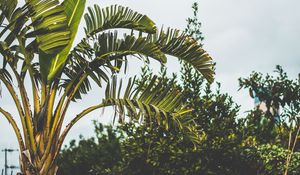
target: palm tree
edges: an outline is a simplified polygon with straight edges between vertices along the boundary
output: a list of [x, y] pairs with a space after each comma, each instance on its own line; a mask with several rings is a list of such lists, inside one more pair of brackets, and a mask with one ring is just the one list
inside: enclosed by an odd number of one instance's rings
[[[17, 109], [21, 126], [16, 123], [15, 117], [6, 110], [0, 107], [0, 111], [12, 126], [17, 138], [21, 153], [20, 160], [21, 173], [28, 175], [52, 175], [56, 173], [57, 169], [56, 161], [65, 137], [74, 124], [89, 113], [95, 110], [109, 106], [114, 106], [119, 115], [115, 115], [119, 122], [124, 122], [126, 118], [137, 119], [150, 123], [152, 119], [157, 121], [161, 126], [168, 128], [179, 128], [194, 141], [198, 139], [191, 121], [184, 115], [190, 111], [181, 104], [181, 92], [165, 90], [164, 96], [155, 96], [161, 83], [154, 77], [147, 87], [142, 88], [136, 87], [134, 78], [129, 79], [125, 90], [121, 91], [122, 83], [118, 83], [117, 76], [121, 69], [126, 69], [127, 62], [131, 59], [136, 58], [143, 60], [154, 59], [163, 64], [167, 61], [166, 55], [172, 55], [186, 63], [191, 65], [203, 75], [209, 82], [213, 82], [213, 65], [211, 57], [202, 49], [196, 41], [180, 31], [172, 29], [162, 29], [158, 31], [153, 21], [146, 16], [133, 11], [128, 8], [116, 5], [101, 9], [97, 4], [92, 8], [88, 8], [88, 12], [84, 16], [86, 24], [84, 37], [75, 47], [73, 44], [85, 6], [85, 0], [65, 0], [61, 3], [57, 0], [25, 0], [25, 6], [17, 0], [0, 0], [0, 7], [0, 57], [3, 61], [0, 70], [0, 82], [7, 89]], [[97, 104], [86, 109], [76, 115], [63, 130], [63, 123], [67, 110], [72, 102], [80, 100], [82, 94], [88, 93], [91, 88], [90, 81], [94, 81], [99, 87], [104, 86], [105, 97], [101, 104]], [[125, 35], [119, 36], [117, 32], [120, 28]]]

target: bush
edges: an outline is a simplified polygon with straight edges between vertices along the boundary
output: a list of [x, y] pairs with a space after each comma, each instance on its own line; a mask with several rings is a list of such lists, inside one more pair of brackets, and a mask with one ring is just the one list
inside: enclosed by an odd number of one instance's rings
[[118, 172], [119, 164], [122, 161], [120, 141], [124, 137], [121, 131], [110, 126], [105, 126], [105, 127], [101, 124], [94, 123], [96, 136], [92, 138], [86, 139], [81, 136], [77, 145], [75, 140], [72, 140], [69, 145], [65, 147], [62, 151], [61, 155], [58, 160], [60, 167], [58, 171], [58, 175], [110, 175]]
[[[248, 163], [250, 165], [257, 171], [257, 174], [262, 175], [283, 175], [286, 169], [286, 164], [287, 158], [291, 151], [276, 145], [266, 144], [262, 144], [264, 145], [252, 146], [247, 148], [245, 147], [243, 151], [243, 154], [244, 158]], [[290, 175], [299, 175], [300, 173], [300, 152], [294, 152], [289, 166], [288, 173]]]

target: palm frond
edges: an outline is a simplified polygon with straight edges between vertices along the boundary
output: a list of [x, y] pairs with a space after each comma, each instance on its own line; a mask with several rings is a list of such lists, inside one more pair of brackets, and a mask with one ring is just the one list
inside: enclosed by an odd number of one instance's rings
[[[139, 57], [151, 57], [157, 60], [162, 63], [166, 63], [166, 57], [154, 43], [148, 42], [146, 38], [141, 36], [137, 38], [132, 35], [125, 35], [123, 39], [119, 39], [117, 33], [108, 32], [99, 35], [96, 40], [93, 47], [85, 40], [83, 40], [75, 47], [73, 52], [70, 55], [68, 65], [64, 68], [64, 72], [68, 78], [63, 83], [61, 87], [66, 87], [72, 80], [77, 79], [74, 77], [80, 76], [81, 72], [75, 70], [83, 70], [88, 73], [90, 78], [94, 81], [101, 87], [101, 80], [109, 80], [105, 68], [111, 71], [111, 73], [119, 72], [122, 67], [123, 63], [127, 64], [127, 55], [135, 55]], [[87, 78], [83, 84], [82, 82], [80, 89], [82, 89], [77, 92], [76, 99], [82, 98], [81, 97], [80, 93], [86, 94], [91, 88], [85, 85], [89, 85]]]
[[184, 33], [177, 30], [168, 28], [166, 32], [163, 31], [163, 29], [158, 33], [154, 35], [148, 35], [148, 39], [155, 43], [160, 48], [162, 52], [166, 53], [166, 54], [174, 56], [187, 63], [190, 64], [197, 70], [208, 80], [208, 82], [212, 83], [214, 79], [214, 64], [212, 59], [206, 51], [202, 49], [200, 44], [195, 40]]
[[1, 81], [4, 81], [2, 80], [9, 82], [7, 83], [12, 83], [12, 78], [9, 72], [5, 69], [0, 69], [0, 81], [1, 79], [0, 84], [0, 97], [2, 97], [2, 92]]
[[0, 38], [5, 37], [4, 42], [9, 46], [11, 45], [21, 31], [25, 24], [28, 20], [28, 16], [33, 15], [32, 8], [29, 4], [26, 4], [22, 7], [18, 7], [17, 9], [17, 6], [13, 0], [8, 8], [5, 5], [5, 3], [9, 3], [11, 2], [4, 1], [2, 5], [1, 3], [0, 9], [1, 13], [1, 24], [5, 18], [7, 23], [8, 24], [2, 24], [1, 28], [3, 28], [0, 33]]
[[[157, 81], [157, 77], [155, 75], [149, 84], [144, 88], [135, 88], [134, 84], [136, 79], [130, 79], [127, 85], [124, 93], [122, 93], [122, 83], [118, 85], [116, 76], [114, 76], [111, 82], [108, 83], [105, 94], [105, 99], [103, 104], [107, 104], [114, 105], [119, 113], [123, 116], [129, 111], [129, 117], [133, 117], [137, 119], [141, 117], [145, 120], [151, 121], [154, 116], [157, 123], [165, 125], [168, 128], [173, 117], [177, 117], [185, 114], [191, 111], [191, 109], [186, 109], [184, 106], [183, 108], [181, 99], [182, 97], [181, 92], [175, 90], [170, 92], [168, 88], [166, 88], [161, 92], [162, 88], [161, 84]], [[121, 122], [124, 119], [120, 118]]]
[[127, 56], [132, 55], [142, 58], [142, 57], [146, 58], [150, 57], [162, 63], [166, 63], [166, 58], [165, 54], [161, 51], [159, 47], [152, 43], [146, 38], [142, 36], [136, 37], [132, 34], [130, 35], [126, 35], [125, 34], [123, 38], [119, 38], [117, 32], [107, 32], [109, 33], [104, 33], [97, 35], [96, 39], [92, 45], [86, 40], [82, 40], [74, 49], [73, 55], [70, 59], [75, 59], [74, 54], [80, 55], [90, 62], [90, 66], [96, 67], [103, 66], [110, 68], [112, 72], [121, 70], [122, 63], [127, 62]]
[[[68, 37], [68, 41], [66, 45], [61, 52], [60, 52], [55, 55], [48, 55], [47, 59], [40, 59], [41, 67], [41, 68], [45, 70], [43, 73], [43, 77], [50, 81], [57, 75], [60, 74], [65, 64], [67, 59], [73, 43], [75, 39], [80, 21], [85, 7], [85, 0], [65, 0], [61, 6], [63, 11], [66, 16], [65, 26], [64, 26], [66, 37], [64, 38]], [[68, 29], [70, 30], [65, 30]]]
[[88, 37], [93, 36], [99, 32], [109, 29], [116, 28], [123, 28], [132, 29], [148, 33], [155, 33], [156, 31], [156, 27], [154, 22], [145, 15], [135, 12], [129, 8], [117, 5], [115, 5], [101, 9], [98, 5], [94, 5], [94, 9], [90, 8], [89, 6], [88, 11], [88, 12], [85, 16], [86, 26], [85, 30], [86, 34]]
[[110, 33], [104, 33], [98, 36], [97, 39], [96, 43], [95, 52], [96, 59], [102, 60], [100, 59], [110, 58], [109, 62], [110, 61], [116, 58], [119, 58], [123, 56], [132, 55], [142, 55], [147, 57], [151, 57], [157, 60], [162, 63], [166, 63], [166, 57], [165, 55], [155, 44], [148, 41], [147, 38], [141, 36], [137, 37], [133, 35], [124, 35], [124, 39], [119, 39], [118, 36], [117, 32], [111, 33], [113, 32], [108, 32]]
[[12, 14], [16, 8], [17, 6], [17, 2], [18, 4], [17, 0], [1, 0], [0, 5], [0, 26], [1, 26], [5, 18], [9, 20], [10, 19], [11, 19]]
[[103, 106], [114, 106], [116, 111], [115, 118], [118, 116], [119, 122], [125, 122], [126, 117], [130, 119], [138, 120], [151, 126], [153, 122], [166, 129], [166, 130], [177, 129], [184, 133], [195, 145], [201, 142], [201, 136], [200, 132], [197, 128], [191, 115], [187, 115], [193, 110], [185, 107], [182, 103], [182, 95], [180, 91], [176, 90], [169, 91], [169, 88], [164, 88], [156, 76], [151, 79], [150, 83], [144, 86], [135, 87], [135, 79], [129, 79], [128, 83], [124, 92], [122, 92], [122, 82], [118, 85], [116, 76], [114, 76], [111, 82], [107, 86], [105, 94], [105, 98], [103, 101]]

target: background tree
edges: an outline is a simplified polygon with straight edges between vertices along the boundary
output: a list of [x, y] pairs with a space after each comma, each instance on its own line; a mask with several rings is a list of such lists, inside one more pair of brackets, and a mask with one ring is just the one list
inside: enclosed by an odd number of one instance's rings
[[[126, 117], [148, 121], [156, 120], [158, 124], [168, 128], [179, 128], [196, 142], [198, 139], [191, 121], [183, 116], [191, 110], [180, 106], [181, 92], [177, 91], [167, 91], [164, 96], [156, 96], [157, 88], [160, 84], [155, 76], [145, 89], [138, 89], [134, 84], [134, 79], [130, 79], [123, 94], [122, 83], [118, 83], [117, 74], [126, 67], [127, 61], [132, 58], [138, 58], [142, 60], [152, 58], [162, 63], [167, 61], [166, 55], [173, 55], [187, 64], [190, 64], [205, 77], [209, 82], [213, 82], [213, 66], [211, 57], [203, 50], [196, 40], [177, 30], [169, 29], [158, 31], [153, 21], [146, 16], [133, 11], [128, 8], [116, 5], [102, 9], [96, 5], [92, 8], [88, 8], [88, 13], [84, 15], [86, 23], [85, 36], [74, 48], [72, 47], [85, 6], [85, 0], [65, 0], [61, 3], [57, 0], [26, 0], [24, 5], [17, 0], [1, 0], [0, 5], [0, 24], [1, 28], [0, 35], [0, 50], [2, 62], [0, 73], [0, 79], [12, 98], [18, 111], [22, 127], [17, 126], [15, 119], [7, 110], [0, 108], [0, 112], [11, 124], [17, 137], [21, 153], [21, 170], [23, 174], [32, 175], [38, 175], [56, 174], [57, 168], [56, 161], [65, 137], [74, 124], [87, 114], [95, 110], [109, 106], [114, 106], [119, 113], [118, 122], [125, 122], [124, 114], [131, 114]], [[91, 89], [90, 81], [94, 81], [99, 87], [106, 85], [104, 89], [105, 97], [102, 102], [86, 109], [74, 117], [64, 130], [62, 128], [66, 113], [71, 103], [80, 100], [82, 94], [86, 94]], [[128, 33], [121, 38], [118, 34], [118, 28], [129, 29], [123, 32]], [[33, 97], [29, 99], [28, 89], [32, 91]], [[17, 82], [17, 89], [12, 85]], [[31, 85], [26, 84], [28, 79]]]
[[289, 79], [286, 72], [278, 64], [275, 71], [278, 75], [275, 77], [268, 74], [264, 77], [261, 73], [253, 72], [250, 77], [239, 80], [241, 88], [249, 88], [249, 93], [252, 98], [256, 98], [261, 102], [265, 104], [266, 110], [262, 112], [260, 108], [253, 110], [246, 119], [246, 136], [252, 135], [261, 143], [272, 143], [288, 149], [287, 153], [285, 153], [285, 165], [283, 169], [285, 170], [284, 174], [286, 175], [289, 173], [294, 172], [290, 164], [293, 163], [292, 157], [295, 151], [299, 151], [299, 142], [298, 144], [300, 127], [299, 123], [300, 105], [300, 83], [299, 79], [293, 80]]
[[63, 159], [59, 161], [60, 167], [62, 167], [58, 170], [58, 174], [64, 175], [73, 174], [71, 175], [94, 174], [121, 174], [121, 168], [122, 156], [121, 141], [124, 140], [124, 132], [120, 130], [120, 126], [114, 129], [112, 126], [104, 126], [100, 123], [94, 122], [95, 130], [95, 137], [90, 138], [86, 139], [80, 136], [80, 140], [77, 144], [75, 140], [70, 142], [69, 146], [62, 150]]
[[[253, 72], [249, 78], [239, 79], [241, 89], [242, 88], [248, 88], [251, 98], [257, 98], [260, 102], [265, 103], [266, 108], [265, 112], [260, 109], [255, 109], [248, 118], [248, 124], [253, 124], [262, 129], [266, 131], [261, 133], [269, 133], [269, 136], [267, 135], [260, 137], [259, 135], [260, 140], [265, 140], [262, 142], [270, 142], [279, 143], [286, 148], [290, 148], [289, 139], [289, 132], [292, 132], [293, 138], [295, 138], [295, 135], [299, 126], [300, 100], [300, 88], [299, 79], [291, 80], [284, 71], [281, 66], [276, 66], [275, 74], [277, 72], [277, 76], [275, 77], [268, 74], [264, 77], [261, 73]], [[250, 135], [255, 135], [254, 133], [250, 133]], [[255, 133], [259, 133], [257, 130]]]

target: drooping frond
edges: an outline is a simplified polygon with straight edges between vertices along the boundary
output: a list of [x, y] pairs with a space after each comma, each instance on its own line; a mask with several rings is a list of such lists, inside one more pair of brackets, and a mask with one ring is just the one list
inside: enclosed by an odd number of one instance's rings
[[[162, 31], [156, 34], [150, 34], [145, 38], [141, 34], [136, 38], [133, 34], [129, 35], [125, 35], [125, 39], [118, 39], [117, 34], [109, 32], [97, 36], [94, 42], [94, 47], [88, 46], [88, 43], [81, 43], [81, 45], [92, 49], [95, 51], [95, 55], [89, 55], [89, 58], [101, 60], [102, 63], [108, 60], [110, 61], [115, 58], [119, 59], [114, 66], [119, 69], [122, 64], [123, 58], [121, 62], [119, 58], [124, 56], [138, 54], [146, 56], [151, 57], [163, 63], [167, 61], [165, 54], [175, 56], [180, 60], [186, 63], [191, 65], [205, 77], [208, 81], [208, 82], [212, 83], [214, 79], [214, 63], [211, 57], [206, 51], [202, 49], [200, 44], [195, 40], [184, 33], [177, 30], [172, 29], [168, 29], [165, 33], [162, 29]], [[111, 59], [104, 59], [105, 57]], [[84, 48], [80, 49], [84, 51]]]
[[135, 79], [129, 79], [129, 81], [124, 92], [122, 92], [122, 82], [118, 85], [116, 77], [113, 77], [112, 82], [108, 83], [105, 94], [105, 98], [103, 102], [103, 106], [115, 106], [116, 116], [118, 116], [119, 122], [124, 122], [126, 119], [126, 117], [135, 119], [148, 124], [151, 126], [151, 123], [155, 123], [163, 127], [167, 130], [171, 128], [180, 130], [195, 143], [199, 143], [201, 139], [198, 131], [195, 126], [195, 124], [191, 115], [185, 115], [193, 110], [186, 108], [184, 104], [182, 104], [182, 95], [180, 91], [176, 90], [171, 91], [167, 88], [163, 88], [162, 84], [158, 80], [156, 76], [151, 79], [150, 83], [144, 86], [135, 86]]
[[108, 58], [112, 60], [116, 58], [122, 58], [122, 56], [135, 55], [141, 55], [155, 59], [162, 63], [166, 63], [166, 57], [164, 53], [153, 43], [148, 40], [147, 39], [147, 38], [141, 36], [137, 37], [133, 35], [125, 35], [123, 39], [119, 39], [117, 33], [118, 32], [113, 33], [109, 32], [110, 33], [104, 33], [98, 36], [97, 39], [96, 43], [95, 52], [96, 59], [100, 59], [99, 60]]
[[159, 48], [160, 46], [161, 51], [169, 55], [174, 56], [187, 63], [192, 65], [195, 69], [202, 73], [202, 74], [208, 81], [208, 82], [212, 83], [214, 79], [214, 64], [212, 59], [206, 51], [202, 49], [200, 44], [197, 41], [181, 32], [178, 30], [171, 29], [169, 28], [165, 33], [162, 28], [161, 32], [154, 35], [148, 35], [148, 38], [154, 42]]
[[116, 106], [118, 112], [123, 116], [128, 112], [130, 113], [129, 117], [142, 117], [146, 120], [151, 120], [155, 118], [159, 124], [163, 124], [167, 127], [169, 127], [171, 117], [177, 117], [191, 111], [191, 109], [187, 109], [182, 106], [182, 102], [181, 100], [182, 96], [180, 92], [176, 90], [170, 92], [169, 89], [164, 89], [162, 93], [161, 83], [157, 82], [157, 78], [158, 77], [154, 76], [150, 83], [145, 87], [136, 88], [134, 84], [135, 80], [130, 78], [124, 93], [122, 93], [122, 83], [118, 85], [116, 76], [114, 76], [111, 82], [109, 82], [106, 89], [105, 96], [104, 104], [108, 104]]
[[[196, 41], [180, 32], [176, 30], [169, 29], [166, 33], [162, 32], [156, 35], [149, 35], [148, 37], [144, 37], [141, 35], [135, 38], [134, 34], [128, 35], [124, 35], [124, 38], [119, 38], [116, 32], [110, 32], [99, 34], [96, 38], [91, 41], [95, 42], [91, 44], [86, 40], [82, 40], [75, 48], [70, 57], [70, 62], [78, 62], [76, 70], [88, 70], [90, 75], [93, 76], [93, 80], [98, 84], [103, 76], [107, 77], [104, 68], [109, 68], [112, 73], [117, 72], [121, 69], [124, 63], [126, 68], [127, 60], [127, 56], [131, 55], [150, 57], [155, 59], [164, 64], [167, 60], [165, 54], [173, 55], [193, 66], [205, 76], [209, 82], [213, 82], [213, 63], [210, 56], [206, 53]], [[85, 79], [86, 83], [82, 83], [81, 92], [86, 93], [90, 88], [85, 85], [89, 85], [88, 80]], [[76, 75], [81, 72], [74, 72], [74, 75]], [[72, 80], [74, 77], [67, 76]], [[80, 97], [79, 93], [76, 97]]]
[[119, 122], [126, 122], [126, 117], [134, 120], [138, 120], [151, 126], [153, 123], [157, 124], [167, 130], [172, 129], [178, 129], [197, 146], [202, 140], [200, 131], [196, 128], [193, 119], [190, 115], [186, 115], [193, 109], [188, 109], [182, 105], [181, 97], [182, 98], [181, 92], [176, 90], [170, 91], [162, 85], [156, 76], [151, 79], [150, 83], [140, 86], [136, 86], [135, 78], [130, 78], [127, 85], [123, 91], [122, 88], [122, 81], [118, 84], [117, 76], [113, 76], [112, 80], [108, 82], [105, 93], [105, 97], [102, 103], [88, 108], [84, 110], [73, 118], [71, 122], [66, 127], [59, 139], [59, 146], [62, 146], [63, 141], [70, 130], [78, 121], [91, 112], [103, 108], [110, 106], [114, 106], [116, 110], [115, 117], [119, 116]]
[[[127, 64], [127, 56], [134, 55], [140, 57], [150, 57], [155, 59], [162, 63], [166, 63], [166, 57], [162, 51], [153, 43], [149, 42], [145, 37], [137, 37], [137, 38], [133, 35], [125, 35], [124, 38], [118, 38], [116, 31], [115, 33], [108, 32], [99, 35], [96, 40], [92, 47], [86, 40], [82, 40], [82, 42], [74, 48], [74, 51], [70, 55], [69, 59], [69, 63], [64, 69], [64, 73], [67, 75], [68, 79], [63, 83], [62, 87], [66, 87], [71, 81], [77, 79], [75, 78], [79, 76], [83, 73], [77, 70], [84, 70], [94, 82], [95, 81], [100, 87], [102, 78], [106, 81], [108, 80], [108, 72], [104, 69], [107, 68], [111, 71], [111, 73], [117, 72], [121, 69], [123, 64]], [[80, 91], [84, 94], [90, 89], [88, 79], [86, 79], [81, 85], [78, 91], [76, 97], [80, 98]]]
[[109, 29], [118, 28], [123, 28], [132, 29], [145, 32], [148, 33], [155, 33], [156, 31], [156, 27], [154, 22], [145, 15], [135, 12], [129, 8], [117, 5], [115, 5], [101, 9], [98, 5], [94, 5], [94, 9], [90, 8], [88, 8], [88, 12], [85, 16], [86, 26], [85, 30], [86, 34], [88, 37], [93, 36], [99, 32]]
[[11, 20], [11, 17], [16, 7], [18, 2], [16, 1], [18, 0], [1, 0], [0, 5], [0, 26], [3, 27], [2, 24], [5, 18], [9, 20], [10, 18]]
[[[4, 0], [5, 1], [1, 2], [0, 7], [1, 17], [0, 15], [1, 25], [0, 38], [2, 38], [1, 40], [6, 43], [7, 46], [10, 46], [16, 38], [28, 20], [28, 16], [32, 15], [32, 7], [28, 4], [26, 4], [22, 7], [18, 7], [17, 9], [16, 2], [14, 1], [9, 2]], [[6, 3], [10, 4], [7, 8]], [[6, 24], [1, 24], [4, 22]]]

